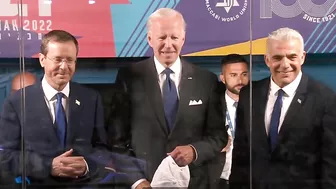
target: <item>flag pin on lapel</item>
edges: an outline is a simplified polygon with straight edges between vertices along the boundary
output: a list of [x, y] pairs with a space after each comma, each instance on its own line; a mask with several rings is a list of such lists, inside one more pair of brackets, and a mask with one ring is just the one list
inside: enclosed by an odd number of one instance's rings
[[297, 102], [301, 104], [302, 100], [301, 102], [301, 99], [296, 100], [299, 101]]
[[76, 100], [75, 103], [78, 105], [80, 105], [80, 101]]

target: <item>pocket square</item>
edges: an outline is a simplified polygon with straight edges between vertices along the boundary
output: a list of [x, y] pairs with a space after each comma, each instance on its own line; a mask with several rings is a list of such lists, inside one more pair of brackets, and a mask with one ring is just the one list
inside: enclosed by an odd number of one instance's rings
[[199, 101], [194, 100], [190, 100], [189, 105], [189, 106], [196, 105], [201, 105], [202, 104], [202, 100], [197, 100]]

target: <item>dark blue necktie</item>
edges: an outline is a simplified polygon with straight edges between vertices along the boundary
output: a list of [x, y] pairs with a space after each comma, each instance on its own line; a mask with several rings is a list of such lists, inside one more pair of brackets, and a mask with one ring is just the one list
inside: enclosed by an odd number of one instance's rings
[[166, 121], [168, 128], [169, 131], [171, 131], [175, 122], [178, 106], [178, 99], [176, 87], [173, 81], [171, 80], [170, 75], [170, 74], [174, 72], [171, 69], [167, 68], [162, 72], [166, 74], [166, 79], [163, 85], [162, 94], [163, 92], [163, 102], [165, 115]]
[[272, 152], [274, 150], [277, 144], [278, 132], [279, 122], [281, 113], [282, 103], [283, 103], [282, 98], [284, 93], [285, 92], [281, 89], [278, 90], [278, 95], [275, 103], [274, 106], [271, 118], [269, 135], [271, 147]]
[[57, 99], [56, 106], [55, 123], [57, 131], [57, 135], [58, 137], [62, 148], [65, 148], [66, 129], [66, 126], [67, 124], [65, 112], [62, 103], [62, 99], [64, 95], [65, 94], [61, 93], [62, 92], [56, 94]]

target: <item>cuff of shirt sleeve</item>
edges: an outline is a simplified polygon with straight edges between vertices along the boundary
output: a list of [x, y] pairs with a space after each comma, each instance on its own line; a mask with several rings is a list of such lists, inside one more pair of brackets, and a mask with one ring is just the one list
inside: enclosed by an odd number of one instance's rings
[[87, 163], [85, 159], [84, 160], [86, 166], [86, 170], [84, 174], [82, 175], [84, 176], [88, 174], [89, 170], [88, 164]]
[[146, 181], [146, 179], [141, 179], [137, 181], [131, 186], [131, 189], [135, 189], [141, 182]]
[[192, 145], [188, 145], [192, 147], [195, 153], [195, 157], [194, 161], [196, 161], [198, 158], [198, 154], [196, 148]]

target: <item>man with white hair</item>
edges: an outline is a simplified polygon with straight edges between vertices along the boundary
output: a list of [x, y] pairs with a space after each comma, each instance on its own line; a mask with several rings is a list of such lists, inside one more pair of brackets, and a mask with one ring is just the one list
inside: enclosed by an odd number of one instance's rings
[[[209, 188], [208, 167], [209, 162], [217, 158], [219, 167], [219, 153], [227, 141], [227, 136], [221, 115], [219, 97], [217, 88], [218, 80], [215, 74], [189, 63], [180, 56], [181, 50], [185, 40], [186, 25], [182, 15], [174, 9], [162, 8], [156, 11], [149, 17], [147, 25], [148, 32], [147, 39], [154, 52], [154, 56], [148, 59], [133, 65], [123, 73], [119, 73], [118, 79], [129, 93], [131, 105], [131, 145], [137, 158], [147, 161], [147, 167], [142, 178], [136, 181], [133, 186], [139, 188], [148, 187], [158, 166], [165, 157], [171, 156], [176, 164], [183, 167], [188, 165], [190, 172], [190, 179], [189, 188]], [[178, 182], [172, 179], [171, 183]], [[123, 74], [124, 78], [120, 78]]]
[[[237, 110], [236, 135], [234, 143], [232, 173], [230, 179], [230, 188], [239, 189], [249, 188], [258, 189], [325, 189], [336, 188], [336, 95], [332, 90], [302, 73], [301, 67], [305, 60], [304, 41], [299, 32], [289, 28], [280, 28], [269, 35], [266, 46], [265, 61], [271, 72], [271, 77], [255, 82], [241, 90]], [[252, 100], [252, 115], [250, 115], [250, 100]], [[249, 95], [252, 89], [252, 96]]]

